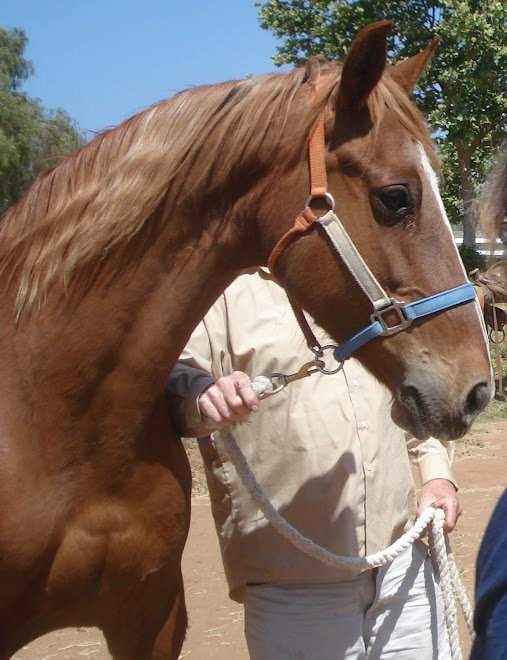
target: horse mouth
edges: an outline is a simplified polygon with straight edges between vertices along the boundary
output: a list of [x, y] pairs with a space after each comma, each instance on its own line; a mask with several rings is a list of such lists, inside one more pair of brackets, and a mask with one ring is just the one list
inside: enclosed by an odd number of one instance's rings
[[434, 404], [426, 399], [416, 387], [402, 385], [392, 407], [392, 418], [395, 423], [416, 438], [422, 440], [432, 437], [446, 441], [459, 439], [467, 433], [477, 413], [473, 410], [464, 410], [460, 413], [454, 408], [446, 411], [442, 405]]

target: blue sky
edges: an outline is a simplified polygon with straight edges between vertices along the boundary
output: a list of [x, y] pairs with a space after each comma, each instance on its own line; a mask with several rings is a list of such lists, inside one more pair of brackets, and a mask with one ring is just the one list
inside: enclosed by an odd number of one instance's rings
[[6, 29], [21, 27], [30, 41], [24, 55], [35, 65], [36, 75], [28, 80], [24, 88], [30, 96], [39, 98], [45, 108], [63, 107], [78, 123], [82, 130], [97, 131], [117, 124], [153, 103], [191, 86], [242, 78], [248, 73], [258, 75], [275, 70], [271, 57], [275, 52], [277, 42], [273, 34], [260, 28], [253, 0], [146, 0], [142, 2], [131, 0], [4, 0], [0, 9], [0, 26]]

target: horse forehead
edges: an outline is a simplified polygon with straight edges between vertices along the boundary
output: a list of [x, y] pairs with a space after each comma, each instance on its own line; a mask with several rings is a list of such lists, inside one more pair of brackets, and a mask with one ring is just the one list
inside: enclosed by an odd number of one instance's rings
[[[376, 167], [401, 166], [406, 165], [422, 170], [422, 157], [425, 152], [421, 142], [421, 136], [423, 132], [410, 124], [404, 125], [392, 111], [386, 111], [380, 122], [375, 125], [371, 122], [366, 122], [366, 125], [357, 130], [353, 130], [346, 121], [337, 129], [337, 137], [331, 143], [331, 149], [336, 151], [340, 165], [347, 166], [357, 165], [364, 172], [368, 166]], [[363, 121], [359, 117], [358, 122]]]
[[423, 146], [419, 141], [416, 145], [423, 171], [428, 178], [430, 184], [439, 196], [439, 181], [437, 173], [430, 159]]
[[396, 178], [405, 177], [409, 179], [415, 176], [427, 183], [434, 189], [438, 191], [438, 177], [421, 143], [405, 131], [407, 137], [403, 141], [393, 137], [387, 140], [379, 140], [374, 143], [367, 139], [355, 139], [340, 146], [337, 151], [338, 167], [346, 174], [352, 176], [368, 177], [373, 181], [392, 177]]

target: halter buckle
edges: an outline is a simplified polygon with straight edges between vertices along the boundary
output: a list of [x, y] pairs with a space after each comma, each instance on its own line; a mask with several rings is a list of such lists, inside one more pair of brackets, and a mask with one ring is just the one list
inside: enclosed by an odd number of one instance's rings
[[[407, 320], [403, 312], [404, 302], [401, 302], [391, 299], [391, 305], [382, 309], [375, 311], [370, 317], [371, 321], [374, 322], [378, 321], [381, 325], [383, 329], [382, 333], [378, 336], [388, 336], [393, 335], [405, 329], [411, 325], [412, 320]], [[396, 315], [396, 319], [387, 319], [386, 317], [389, 313], [393, 313]], [[393, 320], [399, 322], [392, 324]]]

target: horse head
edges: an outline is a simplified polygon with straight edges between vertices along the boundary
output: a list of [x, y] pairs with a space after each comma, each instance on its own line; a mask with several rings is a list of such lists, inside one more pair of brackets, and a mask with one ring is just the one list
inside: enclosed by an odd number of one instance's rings
[[[327, 186], [325, 191], [312, 181], [312, 195], [306, 205], [303, 198], [309, 194], [308, 169], [295, 167], [288, 180], [278, 182], [275, 199], [268, 194], [262, 207], [270, 217], [287, 217], [287, 207], [297, 214], [306, 206], [312, 216], [326, 211], [331, 199], [345, 231], [390, 300], [408, 304], [465, 286], [467, 279], [439, 193], [437, 182], [438, 163], [422, 119], [408, 97], [425, 68], [438, 39], [420, 53], [398, 65], [386, 68], [386, 36], [392, 22], [385, 21], [365, 27], [356, 37], [345, 60], [341, 75], [329, 71], [329, 65], [312, 59], [307, 66], [305, 96], [315, 131], [317, 117], [321, 117]], [[415, 320], [402, 332], [385, 333], [358, 349], [355, 356], [393, 392], [393, 419], [418, 437], [435, 436], [445, 440], [462, 436], [492, 397], [492, 373], [479, 305], [469, 297], [465, 303]], [[317, 221], [286, 240], [276, 257], [275, 273], [289, 293], [338, 343], [343, 341], [371, 322], [372, 303]], [[260, 213], [259, 223], [268, 222]]]

